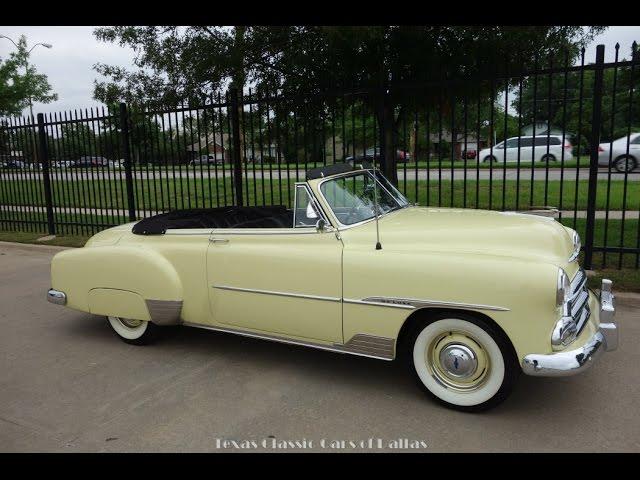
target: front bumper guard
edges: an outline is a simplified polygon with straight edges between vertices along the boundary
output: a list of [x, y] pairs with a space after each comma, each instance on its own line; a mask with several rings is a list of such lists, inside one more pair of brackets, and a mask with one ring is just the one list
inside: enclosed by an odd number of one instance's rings
[[612, 351], [618, 349], [618, 329], [616, 324], [613, 320], [615, 315], [614, 296], [611, 290], [612, 284], [611, 280], [603, 279], [600, 294], [600, 322], [599, 329], [583, 346], [578, 349], [547, 354], [530, 354], [525, 357], [522, 363], [523, 373], [534, 376], [568, 376], [577, 374], [589, 368], [598, 357], [606, 351]]

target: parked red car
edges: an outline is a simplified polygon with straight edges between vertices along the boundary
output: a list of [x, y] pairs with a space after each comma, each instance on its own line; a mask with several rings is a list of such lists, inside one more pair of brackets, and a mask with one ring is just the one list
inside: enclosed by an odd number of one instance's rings
[[[364, 153], [360, 152], [356, 152], [355, 158], [351, 156], [345, 158], [345, 162], [349, 163], [353, 163], [353, 161], [371, 161], [374, 159], [378, 160], [381, 155], [379, 147], [367, 149]], [[404, 150], [396, 149], [396, 162], [401, 163], [410, 162], [412, 158], [410, 154]]]
[[477, 151], [474, 149], [468, 149], [470, 150], [463, 151], [462, 154], [462, 158], [465, 159], [475, 159], [477, 155]]

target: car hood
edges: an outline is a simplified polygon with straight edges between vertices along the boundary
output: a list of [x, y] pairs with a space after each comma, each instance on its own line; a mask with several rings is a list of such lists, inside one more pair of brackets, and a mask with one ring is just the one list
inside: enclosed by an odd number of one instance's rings
[[[426, 250], [432, 252], [478, 253], [511, 257], [537, 259], [558, 265], [565, 264], [573, 251], [572, 231], [553, 219], [536, 215], [484, 210], [422, 207], [409, 207], [389, 214], [381, 218], [379, 222], [380, 236], [383, 247], [404, 250]], [[345, 230], [346, 237], [353, 229], [353, 238], [359, 242], [375, 241], [375, 222], [368, 222], [357, 228]]]

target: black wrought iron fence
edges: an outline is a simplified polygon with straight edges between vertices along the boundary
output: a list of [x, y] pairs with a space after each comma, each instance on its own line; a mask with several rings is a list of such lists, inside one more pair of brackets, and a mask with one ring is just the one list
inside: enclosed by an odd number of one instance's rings
[[339, 162], [375, 162], [409, 199], [422, 205], [519, 211], [541, 210], [581, 233], [586, 266], [640, 266], [640, 110], [637, 97], [639, 57], [635, 43], [627, 60], [616, 45], [614, 62], [604, 63], [604, 46], [598, 46], [595, 62], [587, 64], [583, 50], [577, 66], [568, 54], [561, 59], [538, 59], [535, 71], [504, 73], [486, 78], [457, 78], [428, 83], [310, 94], [285, 91], [230, 91], [194, 106], [180, 105], [160, 110], [123, 105], [40, 115], [36, 119], [12, 118], [0, 121], [0, 227], [4, 229], [87, 235], [108, 227], [169, 210], [242, 204], [247, 205], [292, 204], [294, 183], [303, 179], [307, 168]]

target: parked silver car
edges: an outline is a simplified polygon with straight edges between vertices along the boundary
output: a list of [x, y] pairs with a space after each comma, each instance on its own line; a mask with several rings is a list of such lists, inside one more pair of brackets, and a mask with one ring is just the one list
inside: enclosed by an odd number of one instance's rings
[[598, 161], [599, 166], [612, 167], [619, 172], [632, 172], [637, 168], [640, 162], [640, 133], [635, 133], [618, 139], [612, 142], [600, 143], [598, 150], [599, 154]]

